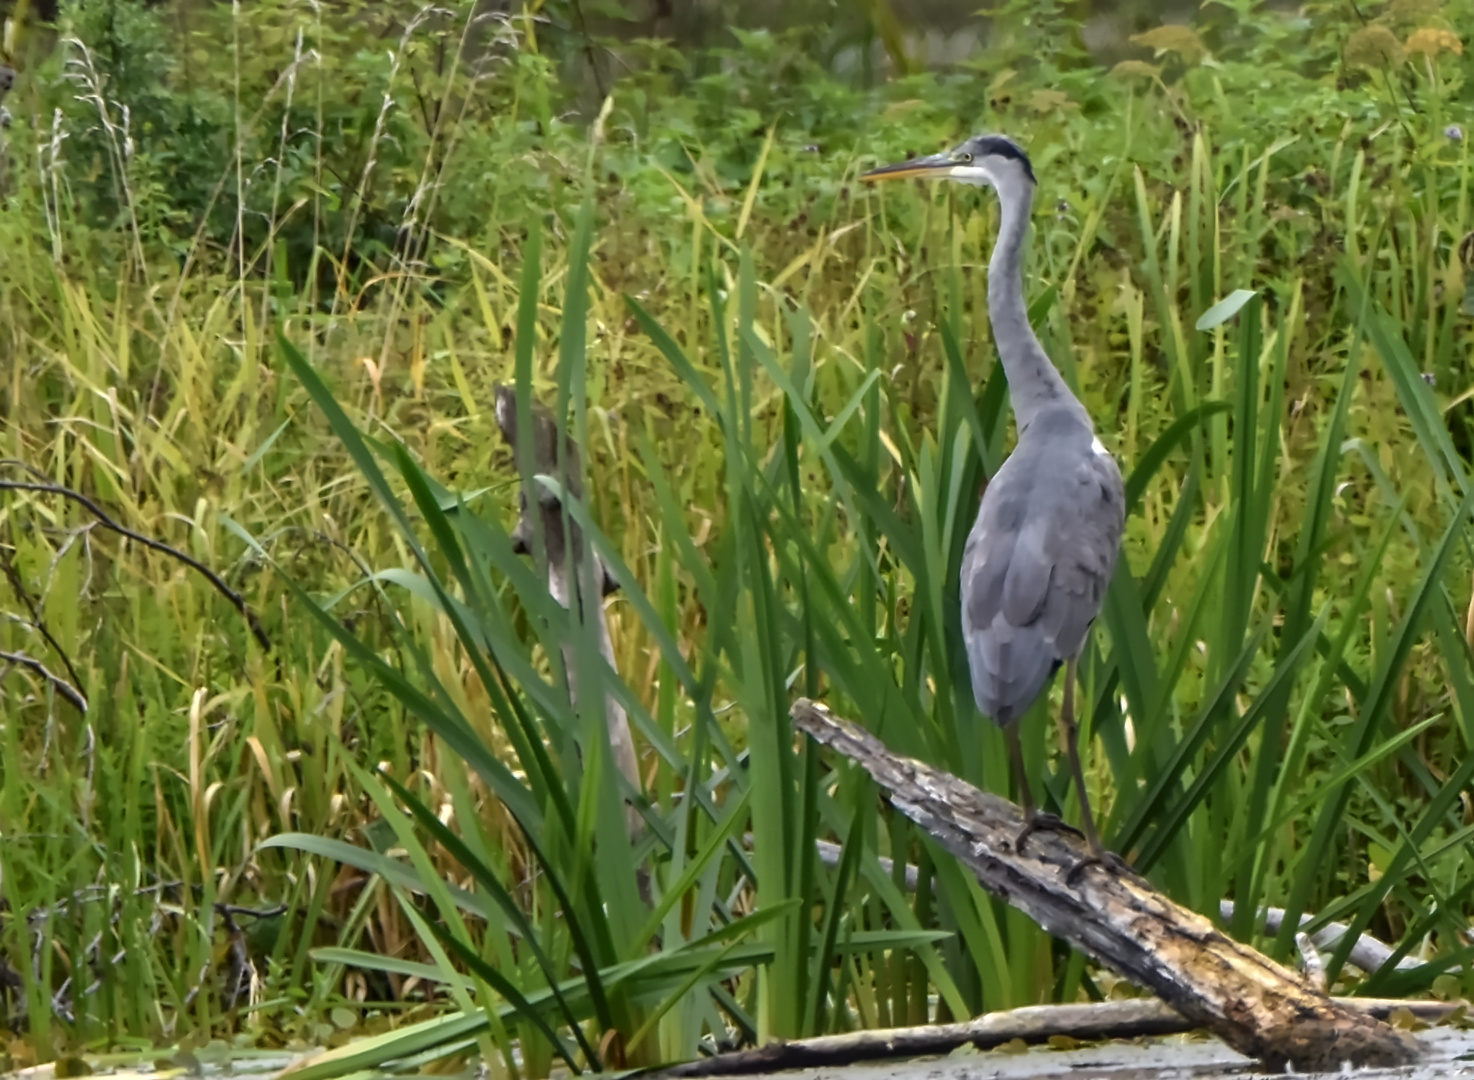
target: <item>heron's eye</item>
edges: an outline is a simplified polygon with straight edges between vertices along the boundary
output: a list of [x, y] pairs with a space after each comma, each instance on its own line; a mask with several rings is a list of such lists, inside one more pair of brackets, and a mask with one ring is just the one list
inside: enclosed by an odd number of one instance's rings
[[969, 152], [963, 151], [959, 151], [954, 156], [954, 160], [960, 164], [969, 164], [972, 160], [972, 156]]

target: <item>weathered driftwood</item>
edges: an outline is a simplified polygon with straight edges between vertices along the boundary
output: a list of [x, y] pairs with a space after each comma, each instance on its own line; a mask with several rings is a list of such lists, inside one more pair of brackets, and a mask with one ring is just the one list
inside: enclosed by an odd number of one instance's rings
[[1206, 1028], [1235, 1049], [1277, 1070], [1288, 1065], [1302, 1071], [1336, 1068], [1342, 1064], [1392, 1066], [1416, 1059], [1416, 1043], [1384, 1023], [1332, 1001], [1284, 968], [1223, 934], [1207, 919], [1178, 906], [1135, 875], [1123, 875], [1098, 864], [1087, 868], [1070, 884], [1070, 873], [1089, 852], [1073, 835], [1052, 831], [1035, 833], [1022, 856], [1012, 844], [1024, 822], [1019, 808], [930, 766], [894, 755], [872, 734], [803, 699], [791, 710], [796, 725], [820, 742], [857, 761], [889, 795], [891, 804], [926, 830], [976, 875], [983, 887], [1030, 916], [1044, 928], [1153, 993], [1195, 1025]]
[[[1394, 947], [1367, 933], [1362, 933], [1352, 945], [1347, 956], [1348, 963], [1366, 972], [1375, 972], [1387, 963], [1395, 952]], [[1333, 951], [1348, 932], [1347, 924], [1331, 921], [1309, 936], [1315, 947], [1324, 952]], [[817, 854], [825, 866], [838, 867], [842, 854], [842, 845], [820, 839], [815, 841]], [[1259, 916], [1264, 922], [1263, 932], [1267, 935], [1277, 935], [1286, 914], [1283, 908], [1265, 907], [1260, 909]], [[903, 866], [904, 888], [913, 893], [919, 884], [919, 872], [916, 866], [908, 863]], [[1235, 912], [1235, 901], [1225, 898], [1219, 903], [1220, 919], [1225, 923], [1232, 922]], [[1396, 970], [1408, 970], [1420, 966], [1422, 961], [1412, 956], [1403, 956], [1397, 961]], [[878, 861], [883, 872], [888, 876], [893, 875], [894, 865], [891, 859], [881, 856]], [[1301, 915], [1299, 922], [1303, 926], [1313, 922], [1316, 916], [1310, 912]], [[752, 844], [752, 834], [744, 834], [744, 844], [750, 848]]]
[[[971, 1021], [865, 1031], [788, 1041], [776, 1041], [759, 1048], [699, 1059], [648, 1074], [646, 1080], [680, 1080], [688, 1078], [760, 1074], [790, 1069], [832, 1067], [889, 1058], [947, 1054], [967, 1044], [983, 1050], [1017, 1040], [1035, 1044], [1059, 1036], [1080, 1040], [1124, 1039], [1185, 1033], [1197, 1026], [1156, 998], [1098, 1003], [1031, 1006], [986, 1014]], [[1342, 998], [1332, 1000], [1348, 1009], [1380, 1018], [1404, 1009], [1418, 1021], [1436, 1023], [1465, 1006], [1461, 1003]]]
[[[1376, 972], [1391, 959], [1395, 951], [1392, 946], [1369, 934], [1362, 934], [1353, 944], [1346, 957], [1349, 963], [1366, 972]], [[1331, 921], [1309, 936], [1317, 948], [1323, 951], [1333, 951], [1349, 931], [1344, 923]], [[1259, 915], [1264, 921], [1264, 934], [1277, 935], [1287, 913], [1282, 908], [1268, 907], [1260, 909]], [[1228, 899], [1220, 900], [1220, 917], [1226, 924], [1233, 920], [1235, 912], [1235, 901]], [[1397, 970], [1406, 970], [1420, 966], [1422, 962], [1415, 957], [1403, 956], [1395, 965]], [[1300, 916], [1299, 923], [1303, 927], [1314, 920], [1314, 914], [1306, 913]]]
[[[555, 492], [534, 482], [531, 499], [525, 485], [520, 494], [520, 519], [512, 534], [515, 551], [530, 555], [540, 539], [543, 548], [550, 595], [566, 609], [576, 600], [584, 617], [592, 619], [597, 629], [600, 650], [612, 669], [617, 667], [601, 599], [618, 588], [597, 553], [592, 560], [594, 581], [584, 582], [590, 563], [585, 558], [581, 529], [569, 519], [567, 531], [561, 503]], [[526, 460], [518, 439], [516, 391], [512, 387], [499, 384], [494, 388], [496, 420], [503, 435], [512, 447], [520, 475], [528, 478], [539, 474], [556, 478], [575, 498], [582, 499], [579, 449], [570, 436], [559, 441], [556, 420], [546, 407], [535, 401], [530, 402], [532, 423], [531, 460]], [[641, 790], [638, 763], [626, 711], [611, 693], [605, 697], [606, 723], [616, 766], [636, 791]], [[562, 650], [571, 694], [576, 703], [578, 680], [575, 649], [565, 644]], [[631, 808], [628, 821], [633, 832], [639, 824], [639, 814]]]

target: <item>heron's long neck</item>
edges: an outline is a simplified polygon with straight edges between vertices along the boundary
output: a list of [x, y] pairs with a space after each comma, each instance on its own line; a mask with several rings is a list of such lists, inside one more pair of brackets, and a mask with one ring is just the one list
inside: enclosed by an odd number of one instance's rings
[[1039, 412], [1051, 405], [1062, 403], [1073, 404], [1089, 427], [1089, 416], [1070, 391], [1033, 333], [1028, 318], [1022, 278], [1023, 245], [1029, 222], [1034, 187], [1022, 179], [997, 185], [1001, 209], [1001, 226], [989, 265], [989, 311], [996, 346], [1007, 377], [1012, 405], [1020, 432]]

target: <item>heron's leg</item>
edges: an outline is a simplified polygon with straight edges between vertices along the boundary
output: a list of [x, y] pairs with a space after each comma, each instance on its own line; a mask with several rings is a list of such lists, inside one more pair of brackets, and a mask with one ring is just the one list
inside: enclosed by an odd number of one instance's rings
[[1078, 728], [1075, 720], [1073, 703], [1077, 661], [1073, 659], [1068, 662], [1066, 683], [1060, 721], [1061, 736], [1080, 798], [1083, 832], [1092, 853], [1081, 860], [1067, 873], [1066, 882], [1070, 885], [1075, 884], [1084, 869], [1092, 865], [1099, 865], [1123, 875], [1136, 876], [1133, 868], [1122, 858], [1104, 848], [1095, 826], [1078, 752]]
[[1012, 771], [1019, 784], [1020, 800], [1026, 823], [1033, 818], [1035, 811], [1031, 790], [1028, 781], [1018, 730], [1016, 724], [1010, 724], [1003, 729], [1007, 741]]
[[1077, 659], [1071, 658], [1067, 663], [1060, 723], [1061, 737], [1080, 798], [1083, 833], [1095, 857], [1104, 858], [1106, 853], [1096, 829], [1078, 751], [1078, 728], [1074, 715], [1074, 694], [1077, 671]]
[[1011, 724], [1004, 729], [1011, 761], [1011, 768], [1019, 783], [1021, 805], [1025, 823], [1013, 842], [1015, 853], [1023, 855], [1026, 842], [1031, 834], [1042, 829], [1062, 830], [1079, 833], [1055, 815], [1039, 811], [1034, 802], [1029, 784], [1017, 726]]

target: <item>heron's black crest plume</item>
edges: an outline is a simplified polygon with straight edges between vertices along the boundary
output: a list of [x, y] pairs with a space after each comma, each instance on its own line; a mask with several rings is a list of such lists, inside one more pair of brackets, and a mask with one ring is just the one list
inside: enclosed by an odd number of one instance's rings
[[982, 134], [972, 137], [964, 146], [975, 159], [982, 156], [995, 156], [1017, 161], [1021, 163], [1030, 181], [1037, 184], [1030, 160], [1025, 151], [1014, 141], [1002, 135]]

